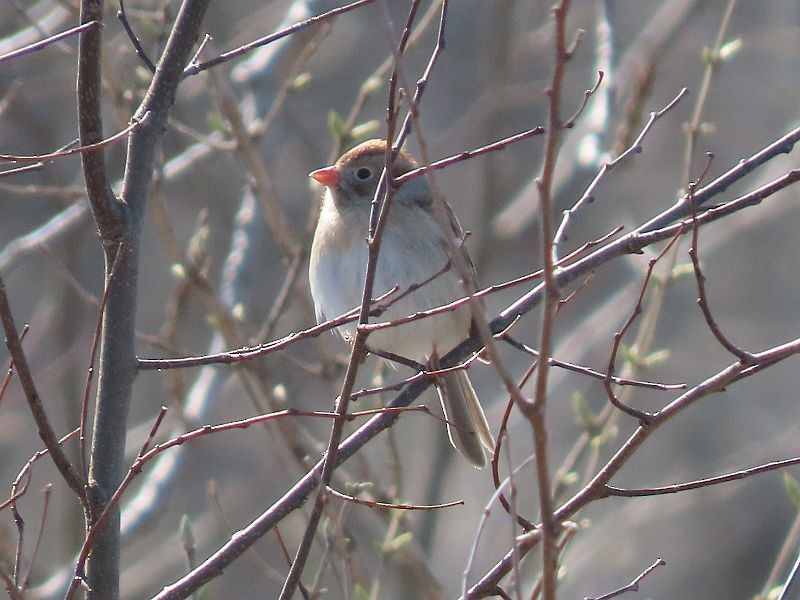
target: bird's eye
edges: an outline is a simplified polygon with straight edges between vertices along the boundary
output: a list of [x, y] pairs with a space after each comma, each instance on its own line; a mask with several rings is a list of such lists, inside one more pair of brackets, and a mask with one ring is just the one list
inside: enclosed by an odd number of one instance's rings
[[372, 175], [372, 170], [366, 167], [361, 167], [356, 170], [355, 174], [358, 179], [364, 181], [368, 180]]

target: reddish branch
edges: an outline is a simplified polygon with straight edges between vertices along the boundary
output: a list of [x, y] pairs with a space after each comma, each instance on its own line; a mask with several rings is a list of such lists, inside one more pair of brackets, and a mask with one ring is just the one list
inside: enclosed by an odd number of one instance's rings
[[658, 111], [651, 112], [646, 123], [633, 143], [615, 159], [602, 165], [597, 174], [576, 203], [569, 209], [564, 211], [561, 222], [556, 232], [553, 244], [554, 257], [558, 257], [560, 246], [566, 238], [566, 234], [572, 220], [577, 213], [594, 199], [595, 191], [606, 174], [631, 157], [642, 152], [644, 139], [652, 128], [656, 121], [672, 110], [677, 104], [688, 92], [688, 88], [682, 88], [672, 101]]
[[745, 365], [749, 365], [754, 363], [753, 355], [737, 346], [727, 338], [711, 312], [705, 285], [706, 279], [701, 268], [698, 249], [699, 245], [699, 227], [697, 220], [696, 208], [693, 199], [696, 185], [693, 181], [689, 186], [689, 197], [693, 207], [692, 230], [692, 242], [689, 253], [693, 268], [698, 289], [698, 297], [697, 302], [700, 309], [710, 330], [719, 343]]
[[239, 57], [259, 47], [264, 46], [295, 33], [310, 26], [335, 17], [339, 15], [374, 1], [375, 0], [358, 0], [347, 5], [339, 7], [297, 23], [284, 29], [256, 40], [204, 62], [191, 64], [184, 69], [184, 77], [197, 74], [203, 71]]
[[[367, 352], [366, 344], [368, 333], [361, 328], [369, 319], [374, 280], [377, 268], [382, 236], [394, 195], [398, 188], [391, 184], [393, 150], [400, 147], [410, 114], [394, 148], [387, 142], [386, 163], [372, 202], [370, 214], [370, 228], [367, 240], [368, 258], [357, 329], [349, 361], [335, 409], [339, 418], [333, 422], [322, 465], [314, 504], [308, 518], [305, 530], [278, 600], [289, 600], [293, 597], [303, 571], [324, 507], [324, 495], [337, 465], [337, 455], [343, 434], [344, 420], [352, 394], [358, 370]], [[444, 29], [447, 3], [443, 1], [438, 40], [411, 106], [419, 100], [426, 80], [444, 43]], [[394, 83], [399, 61], [398, 57], [390, 80], [389, 99], [387, 107], [387, 139], [392, 142], [396, 120]], [[420, 0], [415, 0], [411, 5], [402, 39], [397, 52], [402, 55]]]
[[[7, 500], [0, 503], [0, 511], [5, 509], [27, 493], [30, 483], [33, 464], [49, 453], [49, 449], [45, 448], [37, 452], [28, 460], [12, 483], [12, 491], [11, 495]], [[58, 442], [59, 446], [72, 437], [78, 434], [80, 429], [76, 428], [61, 438]], [[21, 484], [24, 477], [25, 483]]]
[[7, 346], [30, 409], [38, 428], [39, 435], [52, 457], [55, 464], [64, 480], [75, 493], [83, 506], [87, 509], [87, 502], [83, 480], [62, 449], [58, 440], [51, 426], [40, 397], [37, 391], [14, 321], [8, 299], [4, 282], [0, 278], [0, 317], [5, 333]]
[[[5, 376], [0, 384], [0, 403], [5, 395], [5, 394], [12, 379], [14, 370], [14, 364], [13, 360], [11, 360]], [[30, 328], [29, 324], [26, 323], [23, 327], [23, 329], [19, 336], [21, 342], [24, 339]]]
[[545, 128], [538, 126], [536, 127], [502, 139], [473, 150], [465, 151], [460, 153], [431, 163], [431, 164], [414, 169], [399, 176], [394, 179], [395, 184], [400, 185], [413, 178], [421, 176], [430, 171], [442, 169], [462, 161], [480, 156], [487, 153], [501, 150], [510, 145], [538, 135], [542, 135], [546, 132]]
[[[555, 24], [555, 56], [553, 72], [548, 92], [549, 118], [542, 170], [537, 183], [540, 206], [540, 217], [541, 257], [544, 275], [543, 286], [543, 301], [541, 309], [541, 330], [539, 348], [542, 355], [548, 357], [552, 356], [553, 331], [560, 298], [560, 290], [555, 274], [555, 260], [553, 254], [554, 235], [553, 230], [554, 218], [552, 201], [553, 181], [563, 127], [563, 123], [560, 116], [562, 87], [566, 64], [570, 57], [566, 43], [566, 20], [571, 0], [563, 0], [554, 10]], [[517, 407], [530, 424], [533, 433], [538, 495], [542, 532], [542, 591], [544, 600], [556, 600], [559, 522], [554, 516], [553, 499], [550, 493], [549, 451], [546, 421], [547, 393], [550, 366], [548, 361], [539, 361], [535, 375], [535, 393], [533, 402], [518, 402]], [[513, 554], [516, 561], [516, 548]]]
[[655, 267], [658, 263], [676, 243], [682, 232], [678, 232], [661, 251], [656, 258], [649, 261], [645, 277], [641, 287], [640, 292], [633, 310], [620, 331], [614, 334], [614, 340], [603, 384], [610, 403], [620, 410], [644, 423], [651, 421], [653, 417], [650, 413], [627, 406], [617, 398], [613, 388], [615, 367], [617, 356], [621, 347], [622, 340], [643, 310], [644, 298]]
[[35, 155], [22, 155], [0, 154], [0, 160], [11, 162], [25, 162], [44, 163], [76, 154], [84, 154], [93, 152], [121, 140], [126, 139], [131, 132], [138, 127], [145, 124], [149, 116], [149, 112], [141, 119], [132, 121], [128, 127], [109, 137], [92, 143], [75, 147], [73, 142], [63, 148], [50, 153]]
[[[708, 395], [724, 391], [727, 386], [740, 379], [748, 369], [752, 374], [754, 367], [745, 368], [739, 361], [730, 365], [684, 393], [661, 410], [655, 413], [651, 422], [641, 424], [622, 446], [585, 487], [580, 490], [554, 512], [554, 518], [560, 521], [566, 520], [591, 502], [609, 495], [608, 483], [621, 469], [645, 441], [662, 425], [677, 414]], [[481, 580], [471, 588], [465, 598], [474, 599], [484, 597], [512, 568], [512, 552], [508, 552]], [[800, 338], [753, 355], [757, 365], [763, 369], [800, 353]], [[524, 554], [536, 545], [537, 540], [521, 542], [520, 551]], [[711, 479], [715, 484], [727, 481], [729, 477], [738, 478], [734, 475]], [[751, 470], [746, 476], [762, 471]]]
[[800, 464], [800, 456], [795, 458], [780, 460], [718, 476], [678, 484], [674, 484], [666, 486], [645, 488], [621, 488], [606, 484], [602, 497], [641, 497], [671, 494], [708, 487], [728, 482], [741, 480], [751, 476]]

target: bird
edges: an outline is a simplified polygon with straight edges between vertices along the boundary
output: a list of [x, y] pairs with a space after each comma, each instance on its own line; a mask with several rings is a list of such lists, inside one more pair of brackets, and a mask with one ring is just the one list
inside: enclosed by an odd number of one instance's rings
[[[368, 257], [367, 243], [371, 206], [385, 164], [386, 140], [375, 139], [364, 142], [344, 153], [333, 165], [312, 171], [309, 177], [326, 187], [309, 257], [309, 279], [317, 321], [321, 323], [350, 311], [361, 304]], [[373, 287], [373, 298], [395, 289], [399, 299], [380, 314], [377, 322], [386, 322], [450, 303], [466, 294], [461, 274], [451, 265], [450, 249], [463, 246], [464, 235], [451, 207], [444, 202], [448, 223], [443, 227], [433, 212], [433, 197], [427, 177], [419, 176], [404, 182], [395, 193], [382, 236]], [[466, 303], [459, 308], [370, 333], [366, 343], [369, 349], [429, 364], [450, 351], [470, 334], [473, 319], [471, 307]], [[493, 451], [494, 441], [487, 419], [466, 371], [462, 369], [443, 375], [436, 385], [446, 421], [450, 443], [473, 465], [482, 469], [486, 464], [486, 450]], [[416, 161], [402, 149], [393, 159], [393, 176], [397, 177], [418, 167]], [[338, 334], [352, 343], [356, 334], [356, 323], [338, 326]], [[474, 280], [474, 267], [464, 248], [467, 267]]]

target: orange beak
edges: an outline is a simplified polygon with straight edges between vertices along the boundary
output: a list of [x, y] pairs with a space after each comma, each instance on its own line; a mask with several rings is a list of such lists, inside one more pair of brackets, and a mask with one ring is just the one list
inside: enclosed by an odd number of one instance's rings
[[323, 168], [311, 172], [309, 175], [312, 179], [329, 188], [338, 186], [341, 180], [341, 174], [335, 166], [330, 166]]

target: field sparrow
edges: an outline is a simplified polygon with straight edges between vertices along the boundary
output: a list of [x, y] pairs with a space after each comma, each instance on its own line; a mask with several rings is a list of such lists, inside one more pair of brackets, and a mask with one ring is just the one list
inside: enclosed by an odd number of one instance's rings
[[[309, 175], [327, 188], [312, 245], [309, 269], [311, 290], [319, 323], [360, 306], [368, 256], [365, 240], [369, 225], [370, 207], [385, 161], [385, 140], [370, 140], [345, 153], [333, 166], [314, 171]], [[432, 212], [432, 196], [426, 177], [417, 177], [403, 184], [394, 197], [382, 239], [372, 296], [376, 297], [396, 287], [399, 294], [425, 281], [449, 265], [447, 235], [457, 245], [462, 244], [462, 231], [449, 206], [450, 228], [444, 232]], [[371, 333], [367, 340], [367, 347], [425, 363], [433, 357], [443, 356], [469, 335], [472, 320], [470, 307], [465, 305], [459, 309]], [[486, 418], [466, 372], [462, 370], [445, 376], [437, 388], [448, 425], [450, 442], [475, 466], [482, 467], [487, 463], [484, 448], [492, 450], [494, 443]], [[457, 271], [452, 267], [390, 306], [377, 321], [390, 321], [451, 302], [464, 295], [464, 287]], [[414, 160], [402, 151], [393, 162], [394, 175], [398, 176], [416, 167]], [[339, 333], [347, 340], [355, 339], [356, 323], [339, 326]]]

